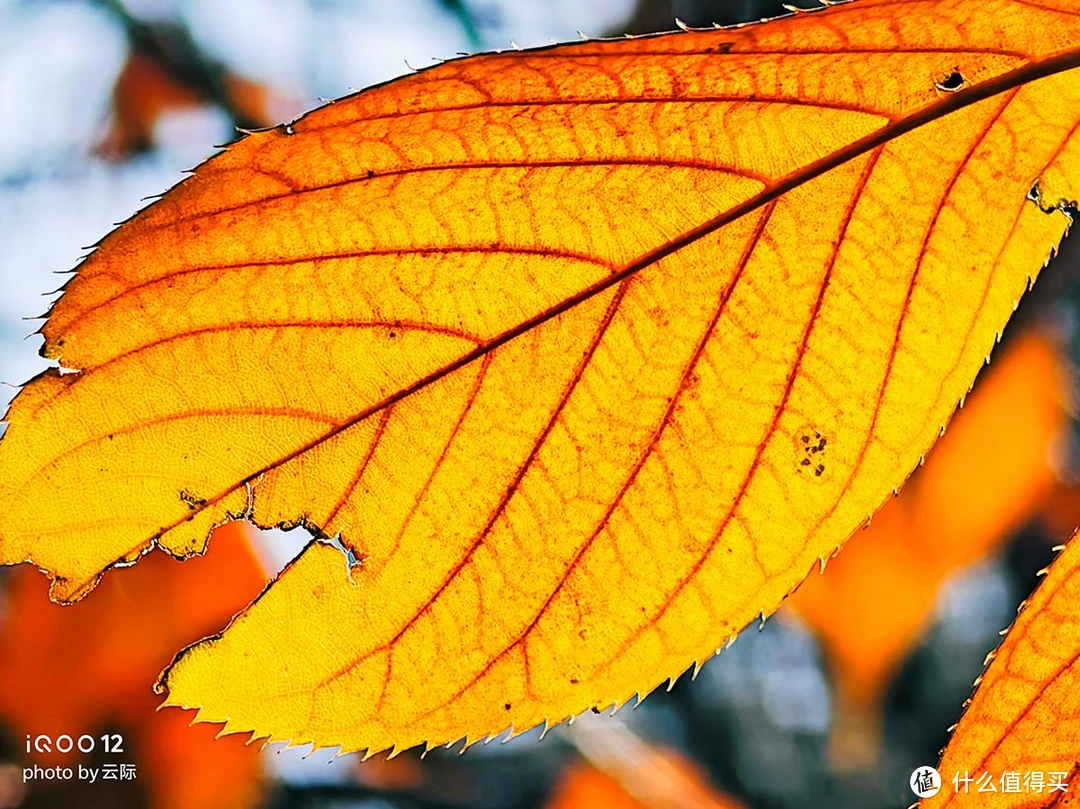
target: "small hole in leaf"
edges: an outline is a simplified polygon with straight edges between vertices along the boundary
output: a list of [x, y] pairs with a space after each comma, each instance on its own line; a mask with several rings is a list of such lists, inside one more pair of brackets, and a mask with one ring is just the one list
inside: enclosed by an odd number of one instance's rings
[[966, 83], [965, 77], [959, 72], [954, 70], [946, 76], [942, 80], [935, 83], [936, 88], [942, 92], [955, 93], [964, 87]]

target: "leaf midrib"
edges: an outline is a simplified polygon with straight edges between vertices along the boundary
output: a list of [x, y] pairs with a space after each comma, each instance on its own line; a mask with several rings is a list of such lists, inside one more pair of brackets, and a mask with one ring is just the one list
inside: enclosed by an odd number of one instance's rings
[[[754, 196], [647, 253], [603, 279], [515, 326], [471, 351], [363, 410], [322, 435], [269, 463], [210, 498], [198, 509], [187, 512], [183, 518], [161, 528], [145, 541], [151, 541], [189, 521], [194, 514], [215, 505], [233, 492], [291, 461], [387, 408], [468, 365], [520, 336], [566, 312], [736, 220], [778, 199], [794, 189], [838, 167], [935, 120], [1028, 83], [1080, 67], [1080, 46], [1014, 70], [947, 96], [909, 116], [892, 121], [881, 128], [808, 165]], [[321, 528], [312, 524], [309, 529]]]

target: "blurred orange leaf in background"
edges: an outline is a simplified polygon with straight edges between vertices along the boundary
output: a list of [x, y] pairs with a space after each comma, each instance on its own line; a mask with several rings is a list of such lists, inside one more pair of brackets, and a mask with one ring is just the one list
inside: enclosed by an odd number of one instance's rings
[[593, 807], [607, 807], [611, 809], [642, 809], [646, 806], [628, 794], [618, 782], [588, 764], [579, 764], [570, 768], [564, 775], [547, 809], [589, 809]]
[[1080, 527], [1080, 480], [1077, 476], [1078, 470], [1073, 470], [1064, 480], [1059, 482], [1042, 510], [1039, 520], [1047, 535], [1059, 539], [1070, 536]]
[[[230, 522], [215, 531], [213, 547], [206, 556], [182, 564], [160, 552], [152, 552], [128, 575], [111, 577], [98, 588], [93, 598], [65, 608], [48, 601], [45, 580], [29, 566], [13, 570], [3, 586], [4, 607], [0, 624], [0, 723], [15, 733], [19, 751], [24, 749], [24, 735], [99, 736], [107, 730], [123, 734], [125, 755], [105, 757], [107, 762], [136, 763], [139, 782], [150, 791], [153, 809], [245, 809], [256, 805], [261, 767], [258, 746], [246, 746], [244, 736], [214, 740], [218, 729], [210, 725], [190, 727], [191, 715], [180, 711], [160, 711], [151, 687], [156, 675], [169, 663], [176, 649], [219, 629], [265, 585], [265, 576], [248, 543], [253, 529], [245, 523]], [[87, 759], [77, 752], [67, 755], [34, 752], [31, 759], [45, 766], [72, 766]]]
[[[1045, 579], [1025, 605], [990, 662], [938, 765], [944, 786], [935, 797], [924, 799], [921, 805], [927, 809], [974, 807], [997, 809], [1033, 809], [1074, 804], [1080, 777], [1080, 676], [1080, 543], [1074, 538], [1051, 565]], [[968, 782], [958, 780], [956, 790], [953, 778], [977, 778], [988, 772], [998, 791], [981, 793]], [[1019, 792], [1003, 791], [1001, 780], [1009, 773], [1018, 774], [1022, 786]], [[1039, 790], [1030, 787], [1028, 773], [1038, 774]]]
[[607, 722], [587, 715], [584, 722], [575, 723], [567, 731], [568, 736], [585, 760], [575, 762], [568, 766], [546, 809], [591, 809], [598, 806], [607, 809], [742, 809], [738, 803], [716, 791], [697, 767], [678, 751], [646, 742], [618, 720]]
[[643, 800], [636, 797], [619, 781], [588, 764], [579, 764], [570, 768], [559, 785], [547, 809], [648, 809], [740, 809], [734, 802], [708, 794], [699, 774], [695, 774], [686, 760], [672, 753], [668, 764], [674, 770], [685, 769], [679, 776], [686, 779], [695, 779], [692, 787], [686, 787], [686, 791], [676, 791], [672, 800], [662, 802]]
[[[152, 147], [157, 141], [156, 128], [165, 116], [194, 110], [212, 105], [223, 106], [238, 126], [248, 128], [265, 127], [277, 122], [280, 112], [289, 106], [282, 96], [261, 83], [253, 81], [215, 64], [183, 64], [183, 58], [193, 59], [192, 48], [178, 46], [187, 42], [185, 31], [161, 27], [152, 37], [152, 28], [136, 39], [114, 87], [107, 131], [95, 148], [98, 154], [111, 160], [119, 160]], [[170, 36], [175, 44], [170, 48]]]
[[839, 739], [838, 763], [872, 753], [878, 705], [899, 664], [927, 627], [942, 583], [952, 573], [984, 556], [1039, 511], [1054, 491], [1061, 475], [1074, 379], [1061, 336], [1050, 330], [1030, 330], [1017, 339], [994, 361], [945, 434], [898, 497], [888, 501], [866, 529], [857, 533], [819, 576], [811, 575], [787, 603], [820, 636], [836, 679], [838, 714], [836, 727], [846, 728], [845, 719], [855, 720], [852, 740]]
[[77, 372], [46, 371], [18, 394], [0, 450], [0, 561], [33, 561], [49, 574], [55, 599], [84, 597], [103, 571], [157, 543], [179, 557], [202, 551], [210, 527], [228, 515], [340, 537], [349, 552], [314, 541], [223, 634], [186, 650], [159, 683], [170, 705], [199, 707], [199, 718], [280, 740], [376, 751], [524, 729], [644, 694], [710, 656], [754, 617], [772, 612], [821, 557], [832, 554], [913, 470], [968, 390], [1003, 325], [1071, 222], [1062, 200], [1080, 196], [1080, 20], [1071, 1], [863, 0], [743, 28], [579, 44], [455, 60], [328, 105], [290, 124], [243, 138], [111, 235], [80, 266], [44, 325], [45, 354]]

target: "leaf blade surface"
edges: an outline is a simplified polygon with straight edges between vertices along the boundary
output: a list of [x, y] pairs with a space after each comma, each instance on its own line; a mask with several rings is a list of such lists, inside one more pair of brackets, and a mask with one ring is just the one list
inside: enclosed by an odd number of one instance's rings
[[[46, 352], [81, 372], [39, 378], [17, 398], [0, 452], [0, 553], [5, 561], [33, 560], [51, 572], [57, 597], [78, 597], [111, 562], [134, 558], [153, 540], [177, 555], [199, 551], [210, 526], [231, 511], [265, 525], [302, 522], [343, 539], [363, 562], [348, 572], [338, 551], [315, 543], [223, 637], [187, 651], [166, 677], [170, 704], [202, 705], [202, 716], [280, 738], [376, 749], [517, 729], [644, 692], [710, 654], [757, 614], [772, 611], [817, 560], [840, 545], [917, 463], [962, 397], [1023, 290], [1064, 233], [1067, 217], [1028, 197], [1036, 178], [1049, 207], [1077, 186], [1080, 19], [1065, 4], [870, 1], [737, 30], [578, 45], [452, 62], [323, 108], [288, 127], [244, 139], [104, 242], [73, 279], [45, 325]], [[43, 512], [28, 492], [83, 492], [91, 476], [125, 497], [80, 498], [80, 528], [62, 508]], [[966, 85], [953, 95], [934, 85], [955, 70]]]

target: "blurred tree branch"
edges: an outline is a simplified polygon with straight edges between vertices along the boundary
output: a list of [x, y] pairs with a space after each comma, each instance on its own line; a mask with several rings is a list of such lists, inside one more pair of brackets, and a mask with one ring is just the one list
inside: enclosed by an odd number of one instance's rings
[[[613, 31], [618, 34], [626, 33], [637, 34], [674, 30], [676, 18], [693, 27], [707, 27], [714, 24], [731, 25], [786, 14], [782, 0], [639, 0], [631, 17], [624, 26], [625, 30]], [[802, 5], [809, 7], [819, 5], [811, 0], [803, 0]]]
[[483, 40], [479, 32], [478, 26], [472, 10], [466, 0], [437, 0], [439, 6], [453, 14], [458, 21], [467, 39], [472, 50], [477, 51], [482, 48]]

